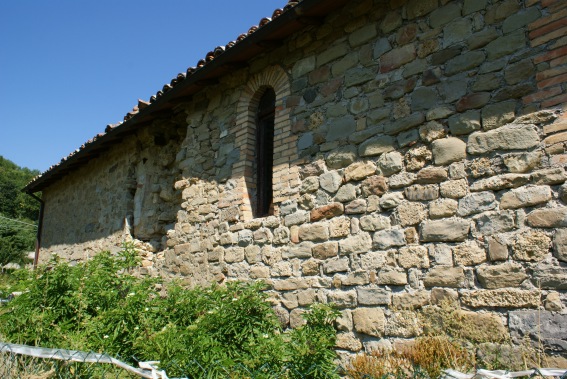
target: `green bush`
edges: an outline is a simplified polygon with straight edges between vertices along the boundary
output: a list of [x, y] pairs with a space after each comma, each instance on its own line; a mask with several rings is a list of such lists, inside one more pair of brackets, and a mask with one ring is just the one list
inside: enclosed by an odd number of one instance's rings
[[226, 376], [226, 369], [235, 370], [239, 367], [254, 371], [265, 370], [289, 377], [322, 378], [335, 377], [334, 353], [335, 333], [333, 322], [339, 314], [330, 305], [316, 305], [305, 315], [307, 324], [291, 331], [283, 331], [264, 291], [264, 283], [244, 283], [232, 282], [225, 285], [187, 290], [176, 284], [167, 285], [167, 296], [160, 296], [157, 280], [139, 279], [128, 273], [136, 263], [136, 252], [128, 245], [116, 258], [107, 252], [98, 254], [90, 261], [72, 266], [64, 262], [55, 260], [48, 266], [32, 271], [20, 271], [18, 286], [26, 292], [0, 310], [0, 333], [11, 342], [48, 347], [103, 352], [127, 360], [132, 357], [141, 360], [159, 360], [169, 375], [181, 375], [219, 377]]

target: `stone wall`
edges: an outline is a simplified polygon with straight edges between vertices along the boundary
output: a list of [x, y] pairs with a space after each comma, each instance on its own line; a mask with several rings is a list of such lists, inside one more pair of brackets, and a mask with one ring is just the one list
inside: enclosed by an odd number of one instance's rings
[[167, 230], [172, 228], [176, 218], [176, 213], [181, 201], [171, 184], [178, 174], [178, 169], [173, 165], [180, 141], [185, 135], [185, 128], [180, 130], [170, 121], [159, 121], [154, 124], [153, 129], [147, 128], [125, 140], [104, 155], [91, 160], [84, 167], [44, 190], [45, 214], [43, 222], [42, 245], [40, 257], [42, 262], [47, 262], [54, 253], [72, 260], [81, 260], [102, 250], [118, 251], [126, 241], [138, 240], [145, 243], [139, 245], [147, 251], [154, 252], [160, 250]]
[[[192, 102], [177, 106], [175, 120], [183, 119], [188, 132], [180, 146], [151, 148], [158, 156], [164, 150], [175, 153], [175, 159], [166, 159], [169, 172], [151, 180], [154, 201], [141, 202], [141, 223], [149, 230], [162, 203], [177, 211], [175, 223], [158, 229], [165, 236], [155, 256], [146, 252], [143, 273], [180, 278], [190, 285], [231, 280], [264, 280], [271, 285], [272, 300], [281, 319], [292, 327], [299, 325], [305, 308], [314, 301], [335, 302], [341, 309], [338, 349], [350, 353], [414, 337], [418, 331], [399, 309], [416, 309], [449, 297], [459, 302], [474, 325], [486, 325], [518, 342], [532, 331], [537, 314], [550, 322], [541, 325], [545, 346], [566, 354], [567, 313], [567, 181], [566, 49], [564, 26], [567, 4], [560, 0], [485, 0], [443, 1], [431, 0], [385, 1], [359, 0], [286, 40], [282, 46], [262, 55], [193, 96]], [[249, 200], [253, 193], [252, 152], [254, 103], [267, 85], [276, 91], [274, 183], [274, 215], [254, 220]], [[52, 192], [71, 193], [87, 190], [62, 183]], [[111, 183], [117, 193], [123, 189], [120, 180]], [[97, 183], [94, 169], [76, 175], [88, 174]], [[120, 170], [133, 163], [125, 160]]]

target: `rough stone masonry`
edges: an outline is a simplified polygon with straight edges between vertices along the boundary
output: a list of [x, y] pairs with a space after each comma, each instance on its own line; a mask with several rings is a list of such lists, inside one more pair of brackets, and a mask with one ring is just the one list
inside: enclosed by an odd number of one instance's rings
[[[567, 3], [562, 0], [358, 0], [287, 39], [284, 44], [256, 57], [176, 108], [173, 116], [156, 122], [119, 147], [43, 191], [46, 209], [44, 257], [53, 251], [80, 260], [86, 249], [111, 248], [125, 238], [143, 240], [144, 273], [184, 279], [188, 286], [233, 280], [265, 280], [271, 287], [271, 300], [281, 320], [292, 328], [302, 324], [301, 314], [313, 302], [334, 302], [340, 309], [338, 350], [349, 354], [408, 341], [420, 332], [402, 313], [450, 299], [458, 300], [473, 324], [521, 344], [524, 336], [534, 338], [538, 318], [545, 348], [566, 357], [567, 351], [567, 153], [567, 58]], [[246, 100], [266, 84], [276, 90], [276, 129], [274, 147], [274, 214], [264, 218], [251, 217], [246, 184], [248, 148], [246, 131], [250, 116]], [[154, 145], [156, 131], [168, 132], [168, 144]]]

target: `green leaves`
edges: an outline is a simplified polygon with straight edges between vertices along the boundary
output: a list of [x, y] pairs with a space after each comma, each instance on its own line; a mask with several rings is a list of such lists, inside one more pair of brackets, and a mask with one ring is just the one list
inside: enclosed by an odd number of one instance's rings
[[292, 378], [335, 378], [334, 348], [336, 335], [333, 323], [340, 313], [331, 306], [320, 304], [305, 313], [306, 325], [291, 331], [284, 331], [268, 300], [265, 283], [246, 283], [230, 282], [225, 285], [202, 288], [186, 289], [175, 283], [167, 285], [167, 297], [160, 296], [156, 280], [135, 278], [128, 271], [137, 263], [137, 256], [132, 246], [127, 245], [119, 255], [113, 256], [108, 252], [99, 253], [90, 261], [72, 266], [55, 258], [49, 265], [32, 272], [20, 270], [18, 286], [26, 291], [0, 310], [0, 333], [11, 342], [77, 350], [103, 352], [127, 360], [134, 356], [139, 360], [159, 360], [169, 375], [199, 377], [205, 372], [209, 378], [226, 377], [226, 370], [264, 371], [277, 372], [279, 377]]

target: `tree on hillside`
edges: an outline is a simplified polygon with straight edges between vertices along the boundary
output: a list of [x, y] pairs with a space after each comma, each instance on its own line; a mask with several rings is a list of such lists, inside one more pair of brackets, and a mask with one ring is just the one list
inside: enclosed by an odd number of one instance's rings
[[21, 189], [35, 176], [39, 174], [39, 171], [26, 168], [22, 168], [10, 161], [0, 156], [0, 267], [11, 262], [21, 263], [25, 258], [25, 252], [33, 250], [35, 238], [37, 218], [39, 211], [39, 206], [38, 202], [22, 192]]

